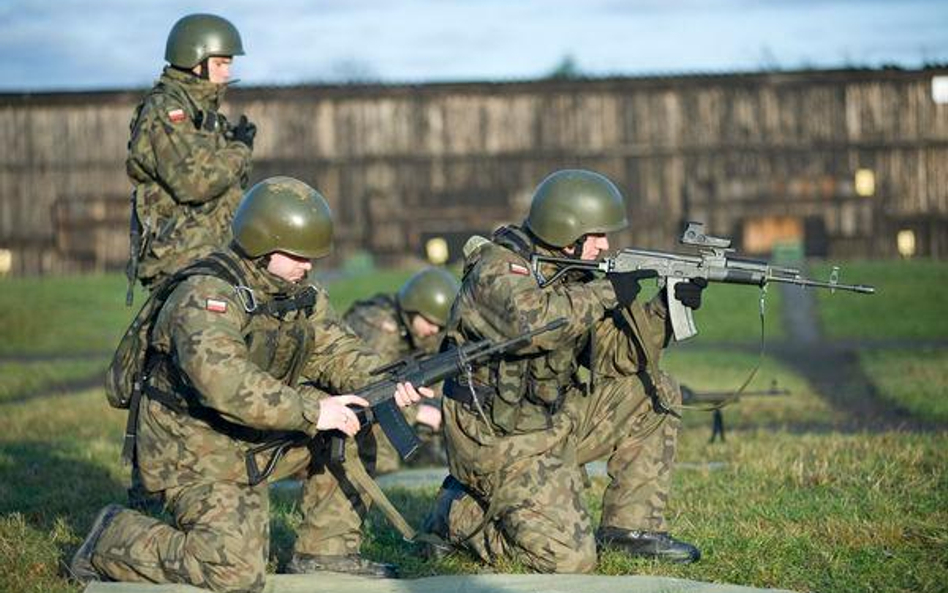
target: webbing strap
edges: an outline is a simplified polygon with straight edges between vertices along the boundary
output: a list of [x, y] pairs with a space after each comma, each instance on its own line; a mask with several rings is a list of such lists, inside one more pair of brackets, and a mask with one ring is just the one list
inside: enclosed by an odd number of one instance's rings
[[379, 508], [406, 541], [416, 541], [417, 533], [383, 492], [377, 482], [369, 476], [361, 460], [357, 455], [347, 455], [345, 460], [341, 464], [346, 476], [354, 482]]

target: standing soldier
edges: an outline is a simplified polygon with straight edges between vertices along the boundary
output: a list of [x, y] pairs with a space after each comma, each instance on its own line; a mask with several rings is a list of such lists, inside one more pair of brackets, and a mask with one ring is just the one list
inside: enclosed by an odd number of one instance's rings
[[226, 19], [211, 14], [191, 14], [177, 21], [168, 36], [165, 57], [168, 63], [158, 81], [136, 108], [130, 126], [131, 132], [126, 168], [133, 185], [130, 259], [128, 268], [130, 305], [131, 290], [136, 278], [149, 290], [187, 264], [227, 243], [231, 217], [247, 184], [256, 127], [243, 116], [233, 126], [218, 112], [229, 79], [233, 57], [244, 53], [240, 36], [236, 28]]
[[[459, 284], [456, 278], [446, 270], [431, 267], [416, 273], [393, 295], [379, 294], [369, 299], [354, 303], [344, 316], [344, 321], [388, 363], [416, 354], [432, 354], [438, 350], [451, 306], [458, 292]], [[441, 412], [435, 405], [422, 404], [405, 414], [409, 421], [415, 424], [416, 431], [424, 444], [417, 456], [417, 462], [442, 466], [446, 464], [440, 432]], [[360, 451], [367, 466], [377, 474], [391, 473], [399, 468], [399, 456], [376, 424], [372, 431], [365, 434], [360, 443]]]
[[[114, 504], [102, 509], [70, 567], [76, 578], [190, 584], [218, 591], [259, 591], [263, 589], [269, 544], [268, 481], [254, 482], [248, 474], [246, 455], [254, 446], [291, 431], [314, 436], [335, 429], [353, 437], [360, 422], [349, 406], [367, 405], [364, 399], [348, 394], [370, 380], [369, 373], [382, 362], [334, 313], [323, 288], [303, 282], [313, 259], [327, 255], [331, 249], [332, 217], [325, 199], [306, 184], [284, 176], [263, 180], [247, 192], [232, 222], [233, 246], [195, 262], [152, 292], [154, 316], [141, 325], [149, 336], [143, 364], [148, 371], [141, 399], [129, 407], [136, 462], [145, 488], [159, 495], [174, 521], [172, 525]], [[306, 470], [301, 503], [302, 516], [289, 572], [335, 571], [379, 577], [394, 576], [393, 566], [366, 561], [359, 555], [361, 519], [366, 508], [365, 493], [353, 485], [343, 467], [330, 463], [320, 440], [291, 449], [275, 468], [273, 480]], [[395, 400], [404, 407], [433, 392], [399, 383]], [[344, 463], [359, 462], [354, 450]]]
[[[667, 410], [680, 402], [680, 391], [670, 377], [652, 370], [670, 336], [665, 298], [677, 298], [692, 309], [700, 306], [701, 283], [683, 282], [672, 296], [661, 292], [646, 304], [636, 300], [642, 274], [610, 274], [602, 280], [571, 272], [542, 288], [530, 262], [533, 253], [594, 261], [609, 246], [606, 234], [627, 227], [624, 197], [608, 178], [588, 170], [561, 170], [547, 177], [536, 189], [525, 225], [500, 228], [489, 240], [467, 250], [462, 287], [448, 322], [446, 341], [460, 343], [486, 338], [505, 339], [564, 316], [569, 321], [563, 328], [540, 335], [529, 348], [472, 371], [467, 379], [445, 382], [443, 413], [450, 472], [425, 527], [454, 546], [466, 548], [488, 562], [500, 557], [515, 557], [540, 572], [589, 572], [597, 565], [597, 543], [616, 547], [636, 555], [689, 563], [698, 559], [698, 548], [669, 536], [664, 517], [679, 423]], [[607, 455], [610, 480], [604, 495], [601, 525], [594, 535], [592, 521], [583, 501], [584, 464]], [[588, 368], [588, 379], [580, 379], [579, 366]]]

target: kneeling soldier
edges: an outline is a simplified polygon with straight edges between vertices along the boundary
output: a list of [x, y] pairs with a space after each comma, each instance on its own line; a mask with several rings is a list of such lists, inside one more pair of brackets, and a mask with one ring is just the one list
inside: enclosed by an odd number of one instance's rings
[[[411, 276], [394, 295], [380, 294], [353, 304], [343, 318], [356, 333], [375, 349], [386, 362], [393, 362], [416, 354], [432, 354], [438, 350], [450, 309], [459, 289], [459, 282], [451, 273], [439, 268], [427, 268]], [[411, 461], [420, 465], [447, 465], [440, 433], [441, 412], [435, 399], [431, 404], [424, 403], [406, 412], [406, 418], [415, 425], [416, 431], [424, 443], [421, 449]], [[367, 466], [377, 474], [389, 473], [398, 470], [400, 463], [398, 455], [377, 424], [372, 430], [361, 433], [360, 451]]]
[[[167, 280], [176, 284], [155, 317], [145, 363], [149, 376], [138, 410], [135, 459], [144, 488], [159, 495], [175, 522], [171, 525], [115, 504], [103, 509], [70, 565], [76, 578], [190, 584], [218, 591], [262, 591], [269, 548], [268, 482], [251, 483], [244, 455], [257, 444], [289, 431], [315, 436], [334, 429], [352, 437], [359, 429], [359, 419], [349, 406], [367, 405], [361, 398], [348, 394], [370, 381], [369, 372], [383, 362], [334, 314], [324, 289], [304, 281], [313, 260], [330, 253], [333, 223], [326, 200], [307, 184], [284, 176], [263, 180], [247, 192], [233, 218], [233, 247], [213, 254]], [[367, 504], [336, 464], [327, 466], [320, 438], [290, 450], [273, 472], [273, 480], [306, 470], [300, 507], [303, 514], [289, 568], [291, 572], [339, 571], [374, 576], [394, 576], [393, 566], [370, 562], [359, 556], [361, 519]], [[418, 401], [421, 395], [410, 384], [398, 384], [395, 400], [402, 406]], [[159, 287], [152, 295], [167, 293]]]
[[[606, 234], [627, 227], [624, 199], [611, 180], [587, 170], [562, 170], [551, 175], [538, 186], [524, 225], [499, 228], [490, 241], [468, 242], [462, 287], [448, 323], [446, 340], [461, 344], [474, 340], [506, 338], [564, 316], [569, 321], [563, 328], [540, 335], [531, 347], [503, 357], [498, 363], [474, 369], [468, 378], [444, 383], [444, 430], [451, 470], [425, 527], [455, 547], [463, 547], [486, 561], [512, 556], [540, 572], [586, 572], [595, 569], [598, 545], [617, 547], [635, 555], [685, 562], [698, 560], [698, 548], [669, 536], [664, 516], [680, 421], [666, 412], [681, 401], [679, 387], [655, 365], [670, 336], [665, 298], [676, 298], [694, 309], [700, 304], [701, 284], [681, 282], [672, 296], [662, 291], [646, 304], [636, 300], [641, 276], [629, 272], [596, 279], [572, 272], [541, 288], [540, 275], [554, 271], [532, 269], [532, 254], [592, 260], [609, 248]], [[610, 481], [604, 494], [602, 520], [596, 534], [583, 499], [583, 464], [607, 456]]]

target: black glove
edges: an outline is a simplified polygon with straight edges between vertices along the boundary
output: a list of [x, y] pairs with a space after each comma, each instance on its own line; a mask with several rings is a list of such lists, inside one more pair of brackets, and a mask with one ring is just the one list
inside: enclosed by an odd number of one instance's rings
[[619, 307], [625, 307], [631, 304], [635, 299], [641, 289], [639, 282], [644, 279], [656, 277], [657, 273], [653, 270], [641, 270], [637, 271], [616, 273], [609, 273], [605, 276], [610, 282], [614, 290]]
[[237, 125], [232, 130], [231, 135], [233, 140], [245, 144], [248, 148], [253, 149], [254, 138], [257, 130], [256, 125], [249, 121], [246, 115], [241, 115]]
[[675, 298], [692, 310], [696, 310], [700, 308], [702, 291], [707, 287], [708, 283], [706, 279], [700, 277], [691, 279], [686, 282], [680, 282], [675, 285], [674, 294]]

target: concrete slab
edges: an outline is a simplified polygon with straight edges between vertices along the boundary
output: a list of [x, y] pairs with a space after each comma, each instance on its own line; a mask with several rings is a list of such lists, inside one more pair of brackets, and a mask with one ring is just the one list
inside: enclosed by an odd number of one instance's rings
[[[320, 575], [270, 575], [263, 593], [529, 593], [794, 593], [787, 590], [763, 589], [727, 584], [710, 583], [665, 577], [645, 576], [549, 575], [518, 574], [456, 575], [400, 580], [379, 580], [327, 573]], [[85, 593], [207, 593], [203, 589], [182, 585], [156, 585], [129, 583], [92, 583], [85, 588]]]
[[[405, 469], [381, 476], [376, 480], [383, 489], [395, 487], [411, 489], [434, 487], [439, 486], [448, 473], [446, 468], [419, 468], [417, 469]], [[679, 463], [675, 466], [677, 470], [692, 471], [713, 471], [720, 470], [726, 467], [726, 463], [713, 461], [700, 463]], [[587, 472], [592, 477], [606, 475], [606, 462], [598, 461], [587, 464]], [[292, 480], [284, 480], [270, 486], [278, 490], [299, 488], [299, 483]]]

